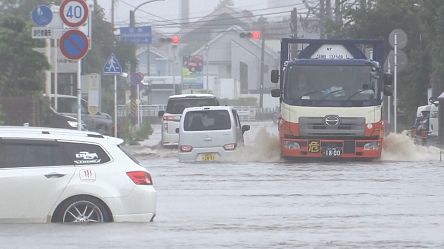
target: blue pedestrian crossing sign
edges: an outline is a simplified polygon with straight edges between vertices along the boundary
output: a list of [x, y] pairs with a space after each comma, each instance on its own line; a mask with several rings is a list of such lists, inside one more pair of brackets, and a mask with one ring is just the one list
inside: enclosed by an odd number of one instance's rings
[[122, 72], [122, 68], [114, 54], [111, 54], [107, 60], [106, 64], [104, 66], [103, 71], [103, 75], [120, 75]]

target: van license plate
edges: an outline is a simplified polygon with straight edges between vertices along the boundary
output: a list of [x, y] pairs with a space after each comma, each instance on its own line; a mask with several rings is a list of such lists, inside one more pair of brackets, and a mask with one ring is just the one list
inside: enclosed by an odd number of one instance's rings
[[326, 157], [339, 157], [342, 153], [342, 149], [340, 148], [325, 148], [323, 152], [323, 156]]
[[201, 157], [202, 161], [214, 161], [216, 157], [215, 153], [205, 153], [200, 155], [202, 156]]

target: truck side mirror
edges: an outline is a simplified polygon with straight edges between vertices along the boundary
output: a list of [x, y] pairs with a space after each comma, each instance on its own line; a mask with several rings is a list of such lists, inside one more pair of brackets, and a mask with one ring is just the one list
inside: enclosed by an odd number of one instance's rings
[[165, 111], [159, 111], [158, 113], [158, 117], [161, 118], [162, 118], [163, 114], [164, 116]]
[[243, 133], [250, 130], [250, 125], [242, 125], [242, 129], [241, 127], [242, 131], [242, 133]]
[[178, 135], [179, 133], [179, 128], [176, 128], [175, 131]]
[[281, 97], [281, 90], [279, 89], [272, 89], [271, 92], [271, 96], [274, 97]]
[[430, 97], [429, 99], [429, 103], [434, 104], [436, 106], [440, 105], [439, 104], [439, 100], [435, 97]]
[[279, 70], [272, 70], [271, 73], [271, 82], [276, 83], [278, 83], [279, 79]]

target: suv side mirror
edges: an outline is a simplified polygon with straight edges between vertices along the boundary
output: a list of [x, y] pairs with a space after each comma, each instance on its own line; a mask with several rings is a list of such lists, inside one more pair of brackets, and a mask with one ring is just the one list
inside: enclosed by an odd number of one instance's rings
[[279, 89], [272, 89], [271, 92], [271, 96], [274, 97], [281, 97], [281, 90]]
[[160, 118], [164, 115], [165, 111], [159, 111], [158, 114], [159, 119]]
[[241, 127], [242, 131], [242, 133], [243, 133], [250, 130], [250, 125], [242, 125], [242, 129]]
[[271, 82], [276, 83], [278, 83], [279, 79], [279, 70], [272, 70], [271, 73]]

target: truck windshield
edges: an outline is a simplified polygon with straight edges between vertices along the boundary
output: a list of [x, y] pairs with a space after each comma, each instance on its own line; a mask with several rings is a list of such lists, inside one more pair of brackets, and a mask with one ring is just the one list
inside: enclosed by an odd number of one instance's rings
[[363, 101], [378, 99], [378, 77], [377, 70], [369, 65], [331, 65], [327, 66], [323, 65], [290, 65], [286, 70], [284, 81], [284, 90], [286, 99], [301, 100], [320, 100], [347, 101], [354, 100]]

